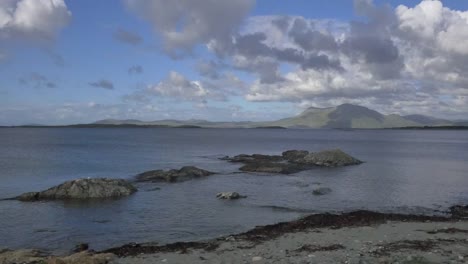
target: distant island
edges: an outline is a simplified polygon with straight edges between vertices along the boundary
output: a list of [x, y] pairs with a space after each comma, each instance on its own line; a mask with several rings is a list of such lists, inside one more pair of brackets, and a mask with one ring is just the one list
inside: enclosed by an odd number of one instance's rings
[[422, 115], [407, 115], [403, 116], [395, 114], [385, 115], [371, 109], [361, 106], [349, 104], [343, 104], [335, 107], [323, 108], [310, 107], [304, 111], [299, 115], [274, 121], [256, 122], [247, 121], [239, 122], [216, 122], [204, 120], [171, 120], [143, 121], [132, 119], [125, 120], [111, 119], [107, 119], [88, 124], [80, 124], [61, 126], [34, 125], [16, 126], [19, 127], [65, 127], [88, 128], [112, 128], [119, 127], [152, 128], [257, 128], [271, 128], [280, 129], [285, 128], [308, 129], [468, 129], [468, 121], [454, 121]]

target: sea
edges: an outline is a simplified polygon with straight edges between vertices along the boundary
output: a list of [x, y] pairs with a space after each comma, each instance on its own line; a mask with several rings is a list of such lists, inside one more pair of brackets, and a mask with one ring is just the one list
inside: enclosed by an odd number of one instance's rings
[[[257, 226], [293, 220], [312, 213], [337, 213], [358, 210], [420, 214], [443, 214], [450, 205], [468, 203], [468, 132], [461, 130], [318, 130], [296, 129], [220, 129], [168, 128], [1, 128], [0, 133], [0, 199], [13, 197], [25, 192], [41, 191], [71, 179], [105, 177], [132, 180], [137, 173], [157, 169], [176, 169], [190, 165], [216, 172], [214, 176], [178, 183], [136, 183], [139, 191], [131, 196], [116, 200], [23, 202], [7, 200], [0, 201], [0, 248], [35, 248], [55, 253], [67, 253], [78, 243], [89, 243], [91, 249], [99, 250], [134, 242], [138, 243], [155, 242], [162, 244], [180, 241], [198, 241], [246, 231]], [[316, 151], [338, 148], [365, 162], [361, 165], [338, 168], [318, 168], [289, 175], [279, 175], [264, 173], [242, 173], [238, 169], [241, 164], [230, 163], [219, 158], [240, 154], [280, 154], [286, 150], [295, 149]], [[248, 197], [244, 199], [227, 201], [216, 199], [216, 193], [226, 191], [235, 191]], [[319, 187], [331, 188], [333, 192], [320, 196], [314, 195], [313, 190]]]

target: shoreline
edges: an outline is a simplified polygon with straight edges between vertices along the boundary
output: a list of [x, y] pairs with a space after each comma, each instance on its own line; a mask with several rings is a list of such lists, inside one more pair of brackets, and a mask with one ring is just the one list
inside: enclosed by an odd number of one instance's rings
[[[135, 263], [139, 264], [160, 262], [175, 263], [220, 263], [224, 259], [226, 263], [281, 263], [287, 257], [289, 263], [310, 263], [304, 261], [312, 258], [317, 261], [311, 263], [337, 263], [332, 260], [339, 257], [360, 260], [369, 259], [370, 263], [376, 259], [399, 258], [410, 259], [414, 258], [435, 259], [439, 264], [442, 258], [449, 258], [463, 263], [468, 257], [468, 220], [465, 215], [458, 214], [457, 208], [467, 209], [462, 206], [453, 206], [451, 212], [447, 212], [447, 216], [383, 213], [362, 210], [338, 214], [327, 213], [310, 215], [291, 221], [256, 227], [246, 232], [235, 234], [198, 242], [179, 242], [162, 245], [155, 243], [132, 243], [100, 251], [86, 250], [66, 256], [52, 256], [36, 250], [0, 250], [0, 263], [70, 263]], [[350, 244], [355, 244], [368, 253], [355, 253]], [[378, 243], [363, 242], [367, 238], [378, 241]], [[362, 237], [359, 239], [348, 240], [353, 236]], [[376, 248], [367, 249], [368, 245]], [[417, 263], [433, 263], [431, 262], [413, 262]]]
[[311, 229], [329, 228], [338, 229], [348, 227], [358, 227], [382, 224], [389, 221], [398, 222], [453, 222], [461, 219], [460, 218], [436, 216], [397, 214], [389, 213], [381, 213], [372, 211], [360, 210], [346, 213], [337, 214], [325, 213], [308, 215], [295, 220], [268, 225], [258, 226], [243, 233], [227, 235], [202, 242], [195, 242], [191, 241], [187, 242], [178, 242], [161, 245], [155, 245], [152, 243], [132, 243], [100, 251], [98, 253], [112, 253], [120, 257], [125, 257], [146, 254], [165, 252], [186, 251], [192, 249], [204, 249], [209, 251], [217, 248], [219, 242], [225, 241], [227, 238], [231, 239], [247, 241], [257, 244], [274, 239], [282, 235], [295, 233]]

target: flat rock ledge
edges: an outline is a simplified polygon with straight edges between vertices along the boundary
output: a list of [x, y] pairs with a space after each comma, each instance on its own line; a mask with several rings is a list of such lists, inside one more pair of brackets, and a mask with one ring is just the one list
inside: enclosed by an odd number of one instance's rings
[[282, 155], [269, 155], [257, 154], [249, 155], [243, 154], [232, 157], [227, 156], [220, 159], [232, 162], [245, 164], [238, 170], [249, 172], [260, 172], [271, 173], [290, 174], [314, 168], [315, 167], [340, 167], [360, 164], [363, 162], [338, 149], [334, 149], [317, 152], [311, 152], [304, 150], [289, 150], [282, 153]]
[[181, 182], [191, 180], [195, 178], [200, 178], [216, 174], [213, 172], [205, 170], [192, 166], [185, 166], [178, 170], [174, 169], [168, 170], [154, 170], [141, 173], [136, 176], [136, 182], [145, 182], [149, 181], [154, 182], [170, 182], [168, 183]]
[[25, 193], [13, 199], [23, 201], [55, 200], [80, 199], [94, 199], [115, 198], [128, 196], [136, 192], [137, 190], [132, 184], [122, 179], [97, 178], [93, 179], [80, 179], [68, 181], [44, 191], [38, 192], [33, 192]]

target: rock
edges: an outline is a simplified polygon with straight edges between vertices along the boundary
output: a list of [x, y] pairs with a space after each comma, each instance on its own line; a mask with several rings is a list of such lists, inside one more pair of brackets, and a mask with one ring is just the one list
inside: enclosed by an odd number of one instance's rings
[[89, 249], [89, 245], [86, 243], [79, 243], [81, 244], [76, 245], [74, 249], [73, 248], [73, 252], [77, 253], [80, 252], [85, 251]]
[[161, 181], [166, 182], [180, 182], [190, 180], [194, 178], [199, 178], [204, 177], [215, 174], [215, 173], [205, 170], [192, 166], [185, 166], [178, 170], [174, 169], [166, 171], [162, 170], [154, 170], [145, 172], [137, 175], [136, 177], [137, 181], [141, 182], [148, 181], [157, 182]]
[[259, 256], [256, 256], [252, 258], [252, 262], [262, 261], [263, 259], [263, 258]]
[[330, 167], [336, 167], [353, 165], [357, 165], [363, 162], [345, 153], [339, 149], [335, 149], [333, 150], [327, 150], [314, 153], [310, 153], [303, 157], [294, 161], [295, 163], [311, 165]]
[[468, 216], [468, 205], [464, 206], [460, 205], [456, 205], [449, 208], [450, 212], [452, 216], [452, 217], [459, 218], [467, 218]]
[[327, 150], [315, 153], [310, 153], [304, 150], [290, 150], [283, 152], [281, 156], [256, 154], [250, 155], [242, 154], [232, 157], [228, 157], [220, 158], [223, 160], [234, 162], [244, 163], [244, 166], [240, 167], [240, 171], [255, 172], [290, 174], [310, 169], [317, 166], [332, 167], [354, 165], [362, 163], [361, 161], [356, 159], [340, 150], [336, 149], [337, 150]]
[[315, 195], [325, 195], [330, 193], [333, 191], [329, 188], [325, 187], [321, 187], [316, 189], [315, 189], [311, 192]]
[[226, 160], [231, 162], [240, 163], [248, 163], [255, 162], [253, 163], [266, 162], [279, 162], [284, 160], [283, 156], [273, 155], [254, 154], [252, 155], [241, 154], [233, 157], [229, 157], [227, 156], [223, 158], [220, 159], [222, 160]]
[[309, 154], [309, 152], [304, 150], [290, 150], [282, 152], [282, 156], [283, 158], [289, 161], [292, 161], [304, 158], [305, 156]]
[[219, 199], [224, 199], [231, 200], [235, 199], [246, 198], [246, 196], [243, 196], [236, 192], [222, 192], [220, 193], [219, 193], [215, 196]]
[[16, 199], [22, 201], [55, 200], [64, 199], [92, 199], [113, 198], [129, 196], [138, 190], [133, 185], [122, 179], [95, 178], [97, 179], [80, 179], [69, 181], [41, 192], [31, 192], [23, 194], [15, 198]]

